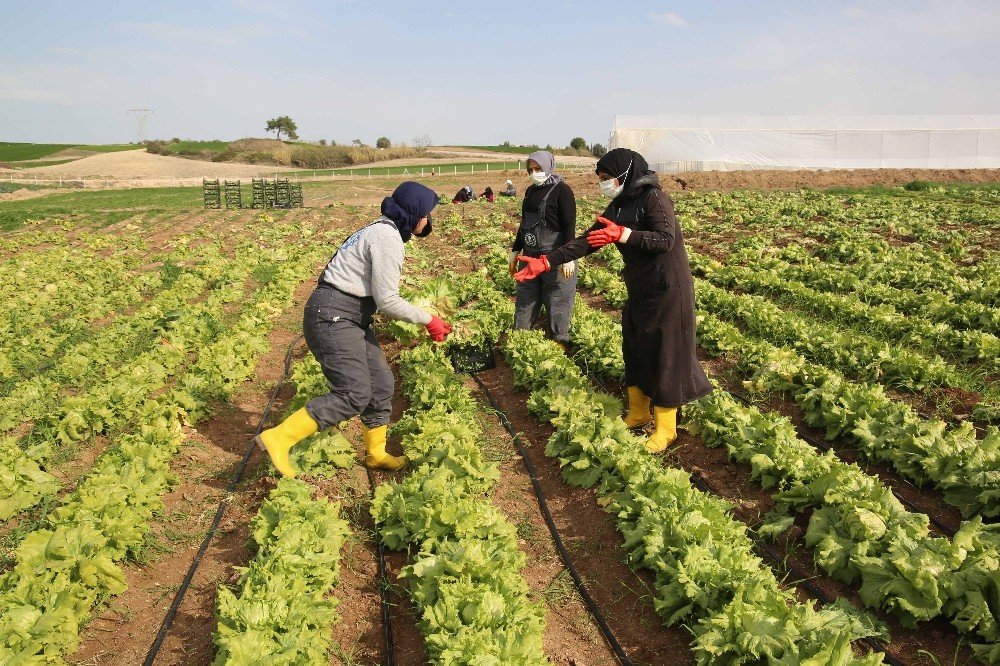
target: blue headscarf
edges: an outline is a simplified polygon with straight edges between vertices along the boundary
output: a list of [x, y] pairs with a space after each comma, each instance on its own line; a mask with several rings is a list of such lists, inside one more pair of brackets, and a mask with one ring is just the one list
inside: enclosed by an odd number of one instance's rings
[[417, 182], [408, 181], [399, 185], [390, 197], [384, 197], [381, 206], [381, 213], [392, 220], [395, 224], [404, 242], [409, 240], [414, 228], [421, 218], [428, 217], [428, 223], [420, 236], [425, 236], [431, 232], [431, 226], [430, 213], [438, 202], [438, 195], [431, 189]]

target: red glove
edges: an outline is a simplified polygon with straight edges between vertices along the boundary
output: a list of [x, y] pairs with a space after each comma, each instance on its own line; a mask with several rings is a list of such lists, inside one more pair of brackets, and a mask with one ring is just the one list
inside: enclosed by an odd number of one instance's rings
[[452, 331], [451, 325], [436, 316], [432, 316], [432, 320], [425, 326], [432, 340], [436, 342], [443, 342]]
[[513, 275], [514, 279], [519, 282], [525, 282], [533, 279], [552, 269], [547, 258], [545, 255], [537, 258], [526, 256], [518, 256], [516, 260], [525, 262], [526, 266]]
[[592, 247], [599, 248], [611, 243], [615, 243], [620, 240], [624, 228], [612, 221], [603, 217], [597, 217], [597, 221], [605, 225], [604, 229], [596, 229], [588, 233], [587, 238], [588, 244]]

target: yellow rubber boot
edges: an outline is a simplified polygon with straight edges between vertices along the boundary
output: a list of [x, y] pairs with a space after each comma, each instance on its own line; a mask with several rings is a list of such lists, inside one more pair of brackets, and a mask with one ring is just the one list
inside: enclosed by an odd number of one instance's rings
[[648, 451], [652, 453], [657, 453], [666, 449], [666, 448], [677, 439], [676, 422], [677, 407], [665, 407], [653, 406], [653, 417], [655, 428], [645, 445]]
[[406, 465], [405, 457], [389, 455], [386, 451], [386, 442], [387, 426], [383, 425], [370, 429], [362, 425], [363, 436], [367, 451], [366, 464], [369, 468], [378, 468], [393, 471], [400, 469]]
[[644, 426], [650, 422], [650, 398], [643, 393], [637, 386], [627, 386], [629, 405], [627, 414], [623, 419], [627, 427], [631, 429]]
[[292, 414], [276, 427], [264, 431], [254, 439], [260, 448], [268, 453], [274, 466], [283, 477], [295, 478], [296, 474], [289, 461], [289, 452], [291, 447], [303, 439], [317, 432], [319, 426], [308, 413], [305, 408], [301, 408]]

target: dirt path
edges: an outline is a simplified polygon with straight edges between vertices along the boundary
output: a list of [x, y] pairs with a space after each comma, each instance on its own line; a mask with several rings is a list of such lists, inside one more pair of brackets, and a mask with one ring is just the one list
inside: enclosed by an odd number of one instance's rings
[[233, 178], [269, 175], [279, 172], [293, 170], [287, 167], [242, 164], [196, 160], [148, 153], [143, 149], [98, 154], [63, 164], [45, 166], [14, 172], [16, 178], [29, 174], [40, 178], [91, 179], [195, 178], [199, 177], [216, 178]]

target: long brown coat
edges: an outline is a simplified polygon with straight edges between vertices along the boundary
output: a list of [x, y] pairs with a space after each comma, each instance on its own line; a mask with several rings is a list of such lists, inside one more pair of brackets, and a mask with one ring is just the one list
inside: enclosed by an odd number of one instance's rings
[[[622, 312], [623, 349], [626, 385], [639, 387], [657, 406], [676, 407], [708, 394], [712, 387], [697, 359], [695, 326], [693, 281], [680, 227], [676, 219], [671, 198], [661, 191], [656, 173], [649, 173], [636, 180], [630, 196], [623, 201], [617, 199], [604, 211], [604, 217], [632, 230], [626, 243], [616, 244], [623, 257], [625, 266], [622, 275], [629, 296]], [[597, 223], [582, 235], [550, 253], [548, 258], [552, 267], [594, 252], [585, 239], [587, 232], [603, 226]]]

